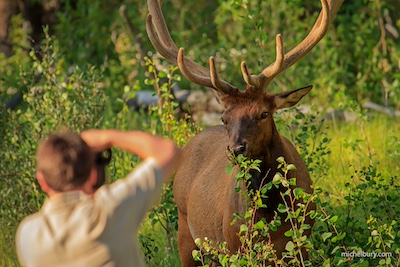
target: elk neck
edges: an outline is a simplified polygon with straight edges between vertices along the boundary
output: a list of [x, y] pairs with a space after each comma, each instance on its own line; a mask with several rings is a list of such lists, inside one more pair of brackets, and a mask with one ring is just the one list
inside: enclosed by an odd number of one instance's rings
[[[277, 130], [274, 122], [272, 122], [272, 138], [270, 142], [265, 146], [261, 154], [254, 158], [261, 160], [260, 167], [261, 173], [256, 170], [251, 170], [250, 172], [252, 176], [250, 185], [248, 186], [248, 190], [259, 190], [268, 183], [272, 181], [273, 178], [278, 170], [278, 162], [275, 160], [279, 157], [283, 155], [281, 150], [283, 146], [284, 147], [282, 139]], [[263, 198], [263, 203], [266, 204], [267, 208], [263, 208], [259, 210], [259, 212], [273, 216], [274, 212], [281, 201], [280, 190], [274, 186], [267, 192], [268, 198]]]

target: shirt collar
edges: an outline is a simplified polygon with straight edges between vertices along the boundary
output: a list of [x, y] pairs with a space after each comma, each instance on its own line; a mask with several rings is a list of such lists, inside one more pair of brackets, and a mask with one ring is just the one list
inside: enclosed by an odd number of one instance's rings
[[67, 205], [71, 205], [79, 202], [83, 200], [87, 200], [90, 199], [90, 196], [82, 191], [68, 191], [70, 192], [66, 192], [60, 193], [46, 199], [43, 205], [42, 210], [46, 212], [47, 211], [59, 208]]

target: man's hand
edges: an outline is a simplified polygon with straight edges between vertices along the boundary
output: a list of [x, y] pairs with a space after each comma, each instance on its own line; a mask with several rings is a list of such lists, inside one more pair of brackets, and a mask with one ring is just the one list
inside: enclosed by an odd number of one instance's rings
[[153, 158], [156, 160], [166, 179], [172, 175], [180, 159], [180, 150], [175, 143], [169, 140], [140, 131], [135, 131], [105, 130], [96, 130], [92, 129], [81, 133], [82, 138], [95, 153], [100, 152], [112, 147], [118, 148], [129, 152], [137, 156], [142, 159]]
[[80, 135], [81, 137], [87, 144], [91, 149], [95, 153], [104, 151], [112, 146], [111, 138], [113, 130], [101, 130], [91, 129], [93, 130], [88, 130], [81, 133]]

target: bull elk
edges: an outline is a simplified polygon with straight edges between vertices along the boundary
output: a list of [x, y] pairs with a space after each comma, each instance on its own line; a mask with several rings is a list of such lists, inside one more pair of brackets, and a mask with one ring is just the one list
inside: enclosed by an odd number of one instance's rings
[[[191, 82], [214, 89], [216, 97], [225, 109], [221, 119], [224, 125], [210, 127], [197, 135], [185, 146], [183, 160], [176, 172], [173, 189], [178, 211], [178, 246], [182, 266], [196, 266], [192, 256], [192, 250], [196, 249], [194, 239], [207, 237], [216, 242], [226, 241], [230, 251], [235, 251], [239, 248], [238, 225], [230, 226], [234, 213], [243, 209], [244, 202], [240, 195], [235, 192], [236, 182], [235, 173], [229, 175], [224, 172], [229, 160], [226, 153], [227, 148], [235, 154], [242, 154], [251, 158], [261, 160], [261, 173], [253, 174], [252, 185], [259, 186], [264, 176], [270, 182], [277, 171], [277, 158], [283, 156], [287, 162], [295, 165], [297, 170], [289, 172], [289, 178], [296, 177], [297, 186], [311, 194], [311, 180], [307, 169], [296, 149], [290, 141], [278, 133], [273, 116], [278, 109], [287, 108], [294, 105], [311, 90], [311, 86], [270, 95], [266, 90], [271, 81], [280, 73], [288, 68], [304, 56], [322, 39], [339, 8], [344, 0], [321, 0], [322, 9], [312, 29], [305, 39], [288, 53], [284, 53], [281, 34], [276, 36], [276, 61], [267, 67], [258, 75], [251, 75], [245, 62], [241, 63], [242, 76], [247, 85], [244, 92], [218, 77], [213, 56], [209, 60], [210, 71], [185, 57], [183, 48], [178, 49], [170, 35], [161, 10], [161, 0], [147, 0], [149, 11], [147, 18], [146, 27], [149, 38], [156, 50], [167, 60], [173, 64], [177, 64], [183, 75]], [[290, 228], [289, 222], [283, 221], [277, 232], [270, 232], [271, 241], [279, 256], [285, 249], [285, 245], [290, 240], [282, 234]], [[268, 209], [258, 211], [257, 217], [263, 217], [270, 222], [279, 203], [283, 202], [278, 189], [268, 192]], [[316, 205], [310, 205], [309, 209], [314, 209]], [[309, 219], [309, 225], [314, 223]]]

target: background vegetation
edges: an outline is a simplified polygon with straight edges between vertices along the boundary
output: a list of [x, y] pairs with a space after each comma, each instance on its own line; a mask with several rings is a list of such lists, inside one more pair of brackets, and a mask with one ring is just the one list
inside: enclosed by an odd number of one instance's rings
[[[277, 78], [270, 86], [272, 93], [313, 84], [315, 89], [301, 103], [310, 105], [312, 112], [305, 114], [297, 110], [285, 111], [275, 117], [281, 132], [295, 143], [309, 168], [315, 185], [320, 215], [315, 226], [311, 240], [314, 245], [311, 254], [312, 266], [399, 266], [400, 222], [399, 172], [400, 168], [400, 127], [397, 119], [367, 111], [362, 106], [368, 100], [396, 110], [400, 105], [400, 44], [399, 40], [400, 14], [396, 0], [347, 1], [343, 5], [324, 39], [303, 59]], [[34, 158], [37, 142], [49, 133], [66, 127], [78, 131], [90, 128], [140, 129], [168, 137], [182, 146], [204, 126], [176, 116], [177, 104], [170, 100], [171, 85], [178, 84], [182, 88], [205, 90], [179, 77], [180, 73], [156, 56], [145, 32], [146, 2], [133, 0], [115, 1], [59, 0], [63, 7], [57, 14], [58, 22], [50, 35], [44, 33], [40, 49], [31, 50], [30, 27], [21, 15], [14, 16], [9, 38], [13, 48], [13, 55], [7, 58], [0, 53], [0, 98], [1, 108], [0, 123], [0, 266], [18, 266], [14, 249], [14, 237], [16, 228], [21, 219], [39, 209], [45, 197], [38, 187], [34, 174], [35, 162]], [[164, 0], [163, 9], [172, 35], [178, 45], [185, 47], [189, 57], [207, 67], [208, 56], [215, 55], [222, 78], [239, 87], [244, 87], [239, 65], [244, 59], [255, 74], [275, 59], [275, 34], [281, 33], [287, 51], [304, 38], [315, 20], [320, 7], [319, 1], [235, 0], [203, 1]], [[180, 266], [176, 243], [177, 215], [170, 185], [166, 185], [162, 203], [150, 213], [139, 234], [144, 254], [150, 266]], [[130, 110], [125, 102], [139, 90], [155, 91], [165, 99], [151, 110]], [[124, 176], [136, 163], [138, 159], [117, 151], [109, 171], [110, 181]], [[375, 259], [367, 258], [344, 258], [339, 254], [346, 251], [392, 252], [392, 257]], [[352, 111], [357, 119], [350, 123], [335, 119], [325, 120], [329, 108]], [[133, 28], [129, 28], [121, 13], [123, 3]], [[6, 106], [22, 95], [22, 101], [12, 109]]]

